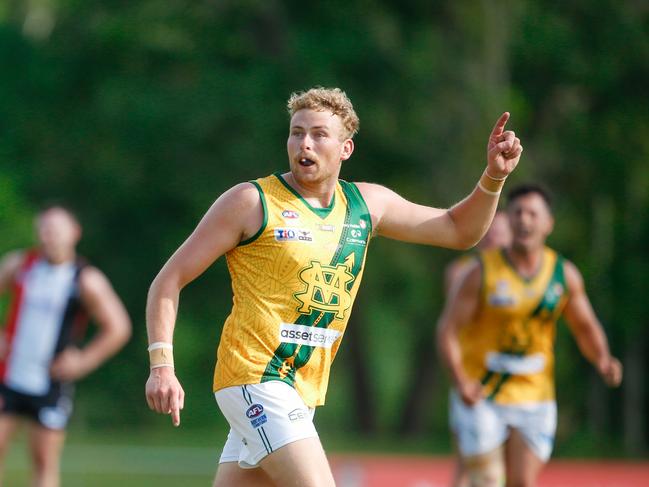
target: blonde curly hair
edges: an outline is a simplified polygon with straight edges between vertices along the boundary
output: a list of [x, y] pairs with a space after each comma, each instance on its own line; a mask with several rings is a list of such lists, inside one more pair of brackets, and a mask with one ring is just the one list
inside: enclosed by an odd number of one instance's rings
[[287, 103], [288, 112], [291, 117], [298, 111], [302, 109], [310, 109], [318, 111], [322, 111], [327, 110], [340, 117], [343, 127], [345, 131], [344, 138], [351, 138], [359, 131], [359, 119], [350, 100], [347, 96], [345, 92], [338, 88], [326, 88], [317, 86], [306, 91], [292, 93]]

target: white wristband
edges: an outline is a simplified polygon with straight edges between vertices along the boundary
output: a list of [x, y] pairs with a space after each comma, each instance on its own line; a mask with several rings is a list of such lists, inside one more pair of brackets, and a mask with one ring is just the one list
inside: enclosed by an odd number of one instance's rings
[[494, 181], [498, 181], [499, 182], [503, 181], [507, 179], [507, 176], [502, 176], [504, 177], [498, 178], [494, 177], [489, 174], [487, 169], [485, 169], [484, 174], [490, 179]]
[[501, 191], [492, 191], [488, 190], [482, 185], [480, 181], [477, 184], [477, 186], [480, 190], [489, 195], [494, 196], [499, 196], [501, 193]]
[[150, 352], [154, 350], [161, 349], [168, 349], [173, 350], [173, 345], [169, 343], [163, 342], [155, 342], [149, 345], [147, 350]]
[[165, 363], [163, 364], [151, 365], [150, 368], [150, 370], [157, 369], [155, 368], [168, 367], [175, 368], [173, 364], [169, 364]]

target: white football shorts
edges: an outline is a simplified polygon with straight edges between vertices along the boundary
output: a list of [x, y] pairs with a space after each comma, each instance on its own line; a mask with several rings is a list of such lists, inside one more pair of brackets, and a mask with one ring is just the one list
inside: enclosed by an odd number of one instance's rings
[[255, 468], [264, 457], [281, 447], [298, 440], [318, 436], [313, 421], [315, 409], [307, 407], [294, 388], [278, 379], [263, 383], [228, 387], [215, 392], [216, 401], [231, 428], [218, 463], [237, 462], [241, 468]]
[[510, 429], [515, 429], [521, 434], [525, 441], [538, 458], [545, 462], [549, 460], [553, 448], [557, 422], [557, 407], [555, 401], [549, 401], [529, 404], [501, 405], [489, 400], [483, 400], [472, 406], [468, 406], [462, 401], [454, 389], [450, 395], [450, 428], [456, 436], [460, 454], [464, 457], [469, 457], [486, 453], [495, 449], [506, 442]]

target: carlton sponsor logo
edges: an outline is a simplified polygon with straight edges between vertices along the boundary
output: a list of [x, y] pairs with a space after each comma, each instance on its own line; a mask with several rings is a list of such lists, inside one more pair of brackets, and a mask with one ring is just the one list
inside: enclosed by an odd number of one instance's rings
[[280, 326], [279, 335], [280, 341], [286, 343], [291, 343], [309, 346], [325, 348], [330, 348], [336, 340], [340, 337], [341, 333], [335, 330], [301, 325], [282, 323]]
[[252, 419], [256, 418], [263, 414], [264, 410], [263, 406], [260, 404], [254, 404], [248, 408], [246, 412], [246, 414], [247, 418]]

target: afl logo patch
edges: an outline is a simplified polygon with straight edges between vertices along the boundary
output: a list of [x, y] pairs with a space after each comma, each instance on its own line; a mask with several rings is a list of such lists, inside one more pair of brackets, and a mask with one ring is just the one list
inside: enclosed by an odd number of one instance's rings
[[246, 414], [247, 418], [252, 419], [256, 418], [263, 414], [264, 410], [263, 406], [260, 404], [254, 404], [248, 408], [246, 412]]
[[264, 414], [264, 407], [260, 404], [253, 404], [247, 409], [246, 414], [247, 418], [249, 419], [252, 426], [255, 429], [260, 427], [268, 421], [266, 414]]
[[295, 211], [289, 210], [284, 210], [282, 213], [282, 217], [286, 219], [298, 219], [299, 217], [299, 213]]

